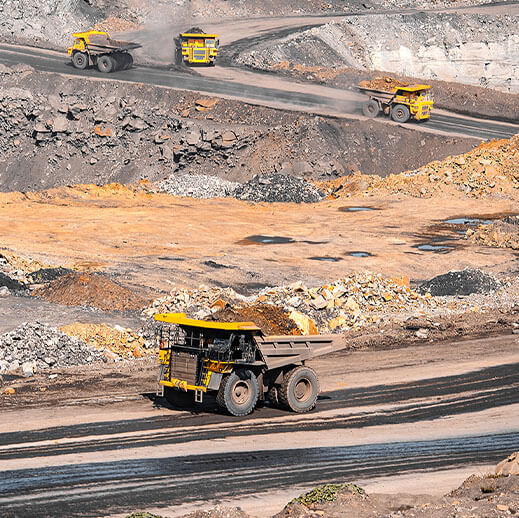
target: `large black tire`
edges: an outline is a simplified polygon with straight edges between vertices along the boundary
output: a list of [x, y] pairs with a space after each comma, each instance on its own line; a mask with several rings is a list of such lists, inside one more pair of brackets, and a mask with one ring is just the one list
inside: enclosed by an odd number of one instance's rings
[[392, 108], [391, 113], [391, 117], [395, 122], [404, 123], [408, 121], [410, 117], [410, 112], [408, 107], [404, 105], [398, 104]]
[[134, 60], [133, 59], [132, 55], [128, 53], [124, 54], [126, 61], [125, 70], [130, 69], [133, 65]]
[[287, 408], [295, 412], [300, 413], [308, 412], [315, 406], [319, 392], [319, 384], [317, 375], [313, 369], [305, 366], [298, 366], [287, 372], [284, 377], [280, 389], [278, 393], [280, 402]]
[[190, 406], [194, 403], [194, 393], [190, 391], [186, 392], [174, 389], [173, 387], [164, 386], [164, 396], [167, 401], [173, 406], [182, 408]]
[[113, 71], [117, 68], [117, 64], [116, 60], [109, 55], [105, 54], [97, 57], [97, 67], [99, 71], [105, 73], [109, 73]]
[[73, 54], [72, 58], [72, 62], [73, 66], [77, 69], [83, 70], [87, 67], [89, 63], [89, 59], [87, 54], [79, 51]]
[[246, 369], [242, 369], [225, 376], [220, 385], [216, 400], [218, 405], [232, 415], [237, 416], [243, 416], [252, 412], [256, 405], [258, 398], [259, 391], [257, 378], [252, 371]]
[[363, 113], [366, 117], [375, 118], [379, 114], [380, 110], [379, 103], [372, 99], [363, 104]]

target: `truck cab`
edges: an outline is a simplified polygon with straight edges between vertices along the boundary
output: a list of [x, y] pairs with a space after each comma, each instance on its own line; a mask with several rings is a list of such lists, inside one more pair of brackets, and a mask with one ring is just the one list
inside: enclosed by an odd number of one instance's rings
[[181, 33], [176, 40], [176, 60], [178, 65], [182, 62], [189, 64], [205, 64], [210, 66], [214, 66], [216, 58], [218, 54], [219, 44], [218, 34], [207, 34], [200, 32], [188, 32], [186, 33]]

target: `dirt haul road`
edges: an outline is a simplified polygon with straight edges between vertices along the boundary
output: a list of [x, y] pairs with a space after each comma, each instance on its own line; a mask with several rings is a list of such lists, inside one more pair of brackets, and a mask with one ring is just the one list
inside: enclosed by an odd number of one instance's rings
[[[39, 384], [50, 385], [43, 376], [33, 384], [32, 398], [26, 394], [25, 402], [2, 408], [2, 432], [0, 436], [0, 502], [3, 516], [105, 516], [137, 509], [160, 509], [161, 515], [178, 516], [189, 507], [208, 506], [222, 500], [239, 505], [256, 516], [270, 516], [298, 493], [323, 481], [360, 481], [366, 488], [382, 484], [386, 490], [398, 490], [403, 482], [407, 491], [422, 493], [434, 483], [434, 492], [440, 493], [475, 471], [485, 471], [515, 448], [519, 440], [519, 350], [516, 335], [511, 335], [387, 351], [342, 353], [310, 362], [320, 375], [323, 392], [315, 411], [305, 415], [291, 414], [265, 406], [246, 418], [233, 418], [216, 413], [211, 401], [193, 411], [173, 409], [153, 394], [156, 365], [150, 361], [131, 372], [121, 365], [103, 374], [103, 386], [97, 385], [95, 370], [58, 389], [49, 386], [45, 393], [38, 391]], [[413, 483], [404, 475], [413, 473]]]
[[[270, 107], [351, 118], [363, 118], [361, 114], [361, 106], [366, 97], [356, 92], [315, 85], [302, 84], [260, 74], [241, 72], [237, 82], [232, 69], [223, 69], [217, 72], [215, 77], [207, 77], [159, 68], [136, 66], [132, 69], [107, 75], [94, 70], [80, 71], [75, 69], [63, 53], [4, 44], [0, 44], [0, 64], [12, 66], [22, 63], [44, 72], [54, 72], [92, 80], [101, 79], [151, 85], [198, 92]], [[405, 127], [423, 131], [431, 131], [462, 136], [476, 137], [485, 140], [493, 138], [504, 138], [513, 136], [518, 132], [519, 126], [514, 124], [502, 123], [456, 115], [446, 112], [437, 115], [425, 124], [409, 123]], [[383, 121], [389, 125], [393, 122]]]

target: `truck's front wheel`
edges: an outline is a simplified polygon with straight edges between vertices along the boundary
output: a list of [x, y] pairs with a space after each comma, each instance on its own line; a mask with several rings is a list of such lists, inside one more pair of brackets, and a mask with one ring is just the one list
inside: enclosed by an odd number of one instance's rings
[[319, 392], [319, 385], [317, 375], [313, 369], [305, 366], [298, 366], [286, 373], [283, 379], [279, 393], [279, 399], [282, 404], [292, 411], [299, 413], [307, 412], [314, 408]]
[[216, 399], [219, 406], [234, 416], [243, 416], [252, 412], [257, 402], [259, 392], [257, 379], [255, 375], [252, 371], [245, 369], [241, 369], [223, 378]]
[[78, 69], [83, 70], [88, 66], [89, 59], [88, 58], [87, 54], [82, 52], [77, 51], [73, 54], [72, 59], [73, 66]]
[[410, 117], [410, 112], [408, 107], [404, 105], [398, 104], [392, 108], [391, 113], [391, 117], [395, 122], [404, 123], [408, 121]]

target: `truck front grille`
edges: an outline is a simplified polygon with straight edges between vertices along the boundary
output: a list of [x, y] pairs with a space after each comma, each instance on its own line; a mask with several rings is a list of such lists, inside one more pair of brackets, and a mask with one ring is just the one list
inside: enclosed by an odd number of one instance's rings
[[197, 385], [198, 377], [198, 365], [197, 356], [188, 353], [182, 352], [171, 351], [171, 366], [170, 375], [171, 379], [178, 379], [186, 382], [191, 385]]
[[193, 60], [196, 61], [205, 61], [207, 58], [207, 50], [205, 49], [194, 49], [193, 52]]

